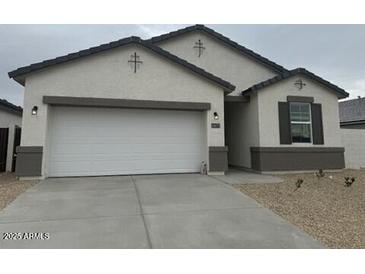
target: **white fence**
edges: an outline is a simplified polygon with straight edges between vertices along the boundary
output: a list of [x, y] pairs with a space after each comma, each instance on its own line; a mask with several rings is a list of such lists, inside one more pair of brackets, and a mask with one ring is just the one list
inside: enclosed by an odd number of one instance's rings
[[352, 168], [354, 169], [365, 168], [365, 129], [347, 129], [341, 128], [342, 136], [342, 140], [345, 150], [345, 160], [346, 168]]

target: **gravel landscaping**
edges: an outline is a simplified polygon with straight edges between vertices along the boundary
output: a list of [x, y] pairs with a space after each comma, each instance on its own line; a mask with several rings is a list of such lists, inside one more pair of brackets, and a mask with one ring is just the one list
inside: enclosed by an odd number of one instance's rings
[[0, 211], [4, 208], [23, 192], [37, 183], [39, 181], [18, 181], [13, 173], [0, 173]]
[[[345, 170], [341, 172], [324, 173], [324, 177], [319, 177], [312, 173], [279, 175], [285, 180], [281, 183], [269, 184], [244, 184], [237, 186], [239, 190], [253, 198], [263, 205], [302, 229], [325, 245], [330, 248], [365, 248], [365, 170]], [[346, 187], [344, 177], [355, 177], [355, 181], [350, 187]], [[303, 180], [301, 187], [297, 188], [296, 183], [299, 178]]]

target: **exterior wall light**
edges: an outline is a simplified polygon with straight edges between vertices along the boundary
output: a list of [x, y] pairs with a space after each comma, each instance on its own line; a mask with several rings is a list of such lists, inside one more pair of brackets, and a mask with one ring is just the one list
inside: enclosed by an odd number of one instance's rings
[[37, 115], [38, 109], [38, 107], [37, 106], [33, 106], [31, 113], [33, 115]]
[[218, 120], [219, 118], [219, 116], [217, 112], [214, 112], [213, 117], [214, 115], [214, 120]]

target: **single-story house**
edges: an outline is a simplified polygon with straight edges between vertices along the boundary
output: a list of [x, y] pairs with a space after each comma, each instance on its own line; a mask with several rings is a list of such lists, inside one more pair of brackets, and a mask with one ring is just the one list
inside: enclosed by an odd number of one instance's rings
[[346, 168], [365, 168], [365, 98], [358, 97], [360, 98], [344, 101], [339, 103], [340, 124], [343, 142], [343, 145], [345, 149], [345, 164]]
[[20, 145], [20, 139], [22, 119], [22, 108], [13, 104], [9, 102], [4, 99], [0, 99], [0, 172], [4, 172], [6, 171], [10, 172], [15, 170], [16, 155], [15, 148]]
[[224, 174], [229, 165], [260, 172], [296, 170], [337, 169], [344, 168], [344, 150], [340, 136], [338, 100], [349, 96], [343, 89], [302, 68], [288, 70], [203, 25], [195, 25], [146, 40], [136, 37], [130, 37], [17, 69], [8, 73], [10, 77], [25, 87], [24, 100], [23, 133], [18, 153], [17, 175], [22, 178], [47, 177], [199, 172], [203, 163], [207, 165], [208, 174]]

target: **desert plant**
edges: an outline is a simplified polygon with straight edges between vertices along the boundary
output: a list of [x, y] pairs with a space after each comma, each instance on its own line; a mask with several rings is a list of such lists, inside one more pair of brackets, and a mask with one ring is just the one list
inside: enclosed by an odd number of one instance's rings
[[325, 172], [324, 174], [323, 169], [319, 169], [318, 172], [315, 173], [315, 175], [316, 175], [318, 179], [323, 178], [325, 176]]
[[350, 177], [352, 178], [348, 177], [345, 177], [345, 185], [346, 187], [350, 187], [355, 181], [356, 180], [355, 177]]
[[295, 191], [299, 189], [303, 183], [304, 181], [304, 180], [300, 178], [298, 179], [297, 180], [295, 183], [296, 188]]

